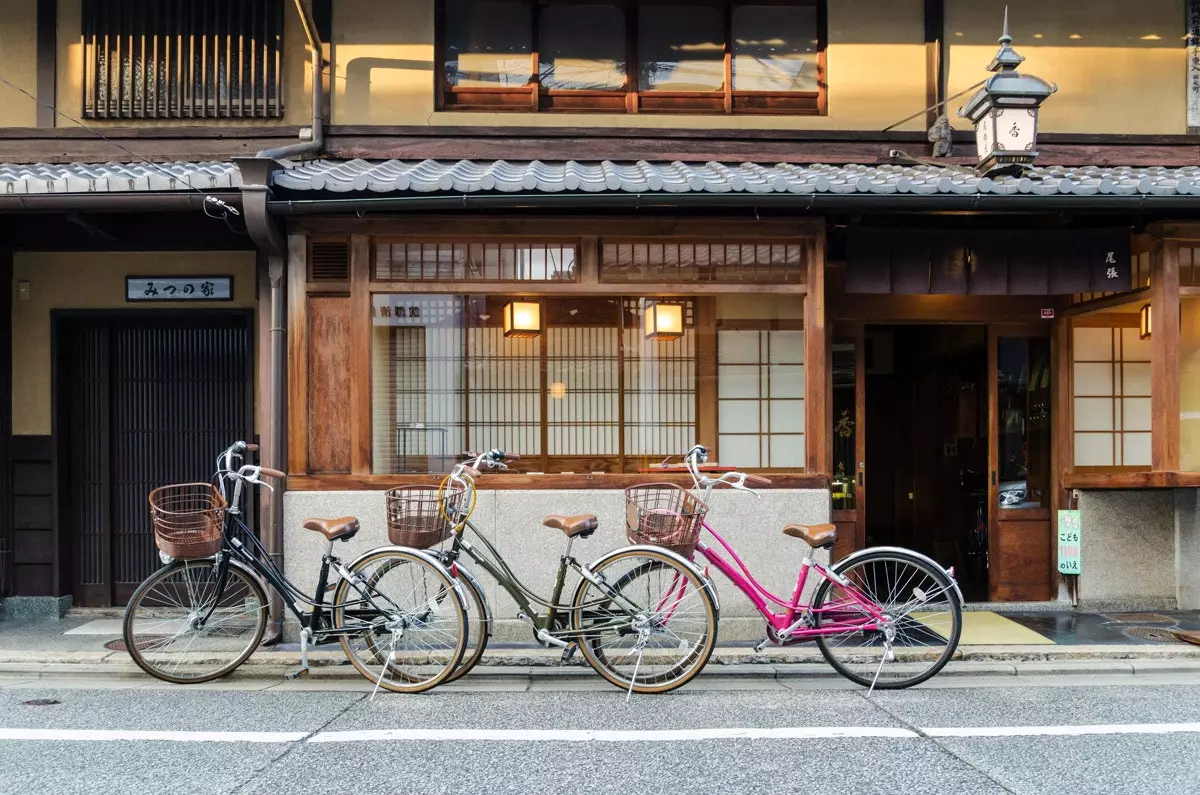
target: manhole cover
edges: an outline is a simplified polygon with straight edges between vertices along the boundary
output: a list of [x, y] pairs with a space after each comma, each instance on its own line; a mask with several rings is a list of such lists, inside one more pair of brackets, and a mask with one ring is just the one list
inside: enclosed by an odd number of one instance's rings
[[[145, 637], [136, 642], [136, 646], [139, 651], [153, 647], [162, 641], [162, 637], [153, 636], [149, 637]], [[123, 639], [115, 639], [104, 644], [104, 648], [113, 651], [128, 651], [127, 645]]]
[[25, 705], [34, 706], [40, 706], [57, 705], [61, 703], [60, 701], [54, 699], [44, 698], [40, 698], [38, 699], [34, 699], [21, 702]]
[[1126, 628], [1121, 632], [1127, 637], [1159, 643], [1183, 643], [1175, 635], [1172, 631], [1163, 628], [1135, 626]]
[[1105, 616], [1114, 622], [1121, 623], [1141, 624], [1168, 623], [1174, 623], [1174, 619], [1164, 615], [1155, 613], [1119, 613]]

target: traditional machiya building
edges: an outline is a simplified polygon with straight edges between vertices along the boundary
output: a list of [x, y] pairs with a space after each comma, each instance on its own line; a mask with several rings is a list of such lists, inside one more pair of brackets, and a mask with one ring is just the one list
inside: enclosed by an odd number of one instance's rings
[[[522, 455], [513, 472], [484, 476], [476, 518], [530, 584], [547, 582], [562, 539], [539, 522], [545, 513], [597, 513], [602, 531], [574, 551], [587, 558], [623, 542], [624, 487], [684, 477], [655, 467], [702, 442], [714, 463], [770, 477], [760, 494], [717, 493], [709, 515], [771, 586], [786, 589], [805, 549], [779, 532], [787, 522], [836, 523], [835, 558], [867, 545], [907, 545], [955, 568], [968, 601], [1200, 608], [1200, 5], [1186, 0], [1012, 3], [975, 2], [938, 0], [653, 3], [486, 0], [167, 2], [20, 0], [0, 37], [0, 265], [8, 273], [0, 437], [0, 594], [88, 605], [120, 604], [156, 564], [144, 499], [154, 485], [208, 476], [216, 452], [239, 436], [262, 442], [262, 463], [288, 471], [286, 488], [262, 497], [259, 531], [299, 584], [314, 580], [319, 539], [299, 527], [306, 516], [360, 516], [359, 549], [385, 542], [383, 492], [394, 485], [436, 483], [464, 450], [500, 447]], [[724, 638], [755, 636], [751, 608], [721, 584]], [[1079, 510], [1081, 555], [1059, 557], [1058, 514]], [[498, 618], [516, 610], [495, 593]]]

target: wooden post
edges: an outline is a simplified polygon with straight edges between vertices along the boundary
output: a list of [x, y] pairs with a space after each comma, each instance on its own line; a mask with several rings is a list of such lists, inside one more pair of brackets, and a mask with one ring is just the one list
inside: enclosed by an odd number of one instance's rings
[[1151, 403], [1152, 423], [1151, 448], [1151, 469], [1158, 471], [1178, 471], [1180, 463], [1180, 308], [1179, 281], [1179, 245], [1177, 240], [1158, 240], [1153, 244], [1151, 252], [1151, 300], [1152, 314], [1151, 355], [1152, 364]]
[[827, 396], [827, 383], [830, 377], [828, 362], [828, 351], [825, 302], [825, 234], [823, 228], [808, 247], [807, 280], [808, 291], [804, 300], [805, 364], [805, 421], [806, 472], [828, 474], [830, 469], [827, 459], [826, 435], [829, 431]]
[[288, 416], [287, 442], [288, 446], [288, 474], [302, 474], [308, 473], [307, 373], [308, 329], [306, 288], [308, 251], [306, 234], [289, 235], [288, 242]]
[[351, 304], [350, 313], [351, 332], [350, 377], [351, 473], [355, 475], [372, 474], [372, 376], [371, 357], [372, 329], [372, 307], [369, 286], [371, 278], [371, 237], [359, 234], [351, 236], [350, 251]]

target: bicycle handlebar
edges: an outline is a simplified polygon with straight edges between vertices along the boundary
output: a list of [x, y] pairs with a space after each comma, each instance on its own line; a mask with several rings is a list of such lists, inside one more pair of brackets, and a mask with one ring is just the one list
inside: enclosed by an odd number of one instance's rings
[[725, 472], [721, 476], [714, 478], [703, 475], [699, 470], [699, 466], [708, 460], [708, 449], [702, 445], [694, 445], [684, 456], [685, 465], [694, 482], [695, 489], [709, 491], [718, 484], [727, 485], [734, 489], [748, 492], [759, 498], [756, 491], [746, 486], [747, 482], [757, 485], [770, 485], [771, 481], [764, 477], [736, 471]]

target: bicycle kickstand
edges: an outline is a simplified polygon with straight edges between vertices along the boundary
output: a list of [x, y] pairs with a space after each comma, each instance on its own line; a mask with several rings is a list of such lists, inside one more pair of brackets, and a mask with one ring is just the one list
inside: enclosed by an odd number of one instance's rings
[[285, 675], [287, 679], [292, 680], [308, 676], [310, 672], [307, 655], [309, 642], [312, 633], [310, 629], [306, 627], [301, 630], [300, 638], [301, 656], [299, 668]]
[[878, 678], [881, 673], [883, 665], [887, 662], [894, 661], [895, 657], [891, 644], [889, 642], [885, 642], [881, 656], [881, 659], [874, 676], [866, 698], [870, 698], [875, 688]]

